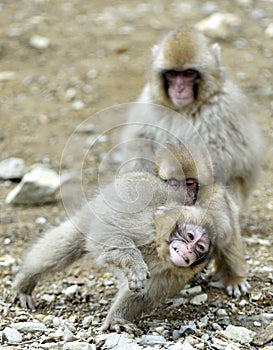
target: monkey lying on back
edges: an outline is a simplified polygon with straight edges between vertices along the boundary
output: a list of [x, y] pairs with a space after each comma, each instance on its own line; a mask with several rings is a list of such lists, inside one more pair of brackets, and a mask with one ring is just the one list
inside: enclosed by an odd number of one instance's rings
[[[146, 172], [138, 172], [123, 174], [112, 184], [108, 185], [72, 218], [59, 226], [47, 232], [34, 243], [26, 253], [22, 267], [15, 279], [13, 287], [17, 294], [23, 307], [35, 308], [31, 295], [38, 281], [47, 273], [63, 269], [87, 253], [99, 264], [121, 270], [125, 278], [105, 321], [104, 329], [110, 329], [119, 331], [123, 328], [129, 331], [135, 330], [132, 322], [143, 311], [155, 306], [167, 297], [173, 296], [207, 264], [210, 254], [214, 254], [219, 267], [219, 272], [225, 280], [226, 286], [232, 293], [245, 293], [248, 287], [245, 277], [243, 253], [240, 249], [241, 245], [241, 238], [237, 230], [237, 212], [233, 203], [224, 189], [208, 184], [202, 185], [203, 177], [200, 173], [201, 184], [197, 186], [195, 165], [184, 170], [185, 178], [180, 177], [179, 182], [175, 183], [166, 177], [176, 163], [172, 161], [168, 167], [163, 150], [158, 157], [163, 166], [158, 170], [161, 175], [165, 174], [163, 179]], [[189, 164], [188, 153], [183, 160], [180, 148], [179, 153], [181, 157], [180, 175], [184, 165]], [[211, 193], [209, 204], [202, 197], [207, 190]], [[201, 160], [197, 158], [197, 165]], [[167, 151], [172, 149], [169, 145]]]

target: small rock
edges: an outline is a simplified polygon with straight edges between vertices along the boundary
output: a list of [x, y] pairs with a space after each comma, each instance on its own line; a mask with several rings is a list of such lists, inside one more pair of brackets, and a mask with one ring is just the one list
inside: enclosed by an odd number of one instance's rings
[[28, 332], [33, 333], [39, 331], [43, 332], [46, 331], [47, 331], [47, 327], [42, 323], [38, 322], [20, 322], [16, 323], [12, 323], [11, 326], [11, 327], [23, 332]]
[[218, 311], [217, 309], [216, 315], [221, 317], [226, 316], [227, 316], [227, 313], [225, 309], [219, 309]]
[[63, 335], [62, 336], [64, 341], [67, 342], [72, 342], [76, 340], [77, 339], [73, 333], [66, 327], [65, 328], [63, 332]]
[[176, 343], [177, 344], [172, 345], [167, 349], [172, 350], [192, 350], [197, 349], [191, 345], [187, 340], [181, 340]]
[[95, 338], [97, 344], [103, 341], [105, 342], [103, 348], [104, 349], [126, 350], [129, 349], [140, 350], [143, 348], [133, 342], [129, 335], [126, 333], [116, 334], [118, 333], [111, 333], [107, 334], [104, 334], [100, 335]]
[[11, 266], [15, 264], [15, 259], [11, 256], [6, 254], [6, 255], [1, 256], [0, 259], [0, 266], [5, 267]]
[[5, 341], [7, 341], [9, 343], [21, 343], [22, 341], [22, 336], [18, 330], [13, 328], [7, 327], [3, 330], [3, 335], [2, 335]]
[[56, 200], [56, 194], [59, 189], [60, 185], [60, 179], [58, 174], [54, 171], [50, 169], [40, 166], [35, 166], [29, 173], [25, 174], [23, 178], [19, 184], [9, 193], [6, 199], [6, 203], [13, 204], [41, 204], [54, 201]]
[[19, 158], [8, 158], [0, 163], [0, 178], [1, 178], [5, 180], [15, 180], [22, 179], [26, 172], [26, 168], [24, 160]]
[[48, 47], [50, 43], [49, 39], [45, 37], [37, 35], [35, 35], [31, 37], [29, 41], [30, 46], [37, 49], [44, 49], [48, 48]]
[[219, 5], [215, 2], [209, 1], [207, 2], [203, 5], [201, 7], [201, 12], [205, 15], [207, 16], [219, 11]]
[[273, 38], [273, 23], [270, 23], [267, 27], [265, 31], [265, 35], [269, 38], [271, 38], [269, 39]]
[[38, 217], [35, 221], [36, 223], [40, 225], [44, 225], [47, 221], [48, 220], [44, 217]]
[[204, 303], [208, 300], [208, 295], [204, 293], [203, 294], [197, 295], [193, 297], [190, 301], [190, 304], [195, 305], [200, 305]]
[[72, 285], [68, 287], [64, 290], [61, 292], [67, 296], [72, 296], [76, 293], [78, 289], [78, 285], [74, 284], [76, 285]]
[[50, 303], [54, 302], [55, 298], [55, 295], [51, 294], [44, 294], [40, 296], [40, 300], [45, 301], [45, 302]]
[[268, 325], [265, 329], [259, 332], [254, 339], [254, 344], [257, 345], [263, 345], [273, 340], [273, 321], [272, 323]]
[[202, 291], [202, 287], [198, 285], [199, 286], [196, 286], [189, 288], [182, 289], [180, 292], [180, 295], [185, 296], [189, 296], [201, 293]]
[[75, 100], [72, 104], [72, 109], [77, 111], [82, 110], [85, 106], [83, 102], [84, 101], [79, 100]]
[[219, 334], [230, 340], [232, 340], [240, 342], [242, 344], [249, 344], [253, 339], [256, 333], [244, 327], [229, 325], [224, 331], [220, 331]]
[[241, 26], [241, 19], [237, 16], [231, 13], [215, 13], [201, 21], [196, 24], [196, 29], [203, 31], [206, 35], [215, 39], [220, 39], [224, 40], [229, 38], [234, 32], [239, 30]]
[[92, 69], [88, 71], [86, 75], [88, 77], [86, 78], [92, 79], [96, 78], [98, 75], [98, 74], [97, 70], [93, 69]]
[[0, 73], [0, 82], [4, 82], [8, 81], [13, 80], [15, 76], [15, 72], [11, 71], [3, 71], [1, 72]]
[[159, 335], [151, 335], [147, 334], [149, 335], [143, 335], [140, 339], [139, 343], [142, 345], [149, 345], [164, 344], [166, 343], [166, 339], [163, 337]]
[[185, 335], [193, 334], [197, 333], [197, 329], [194, 321], [190, 321], [187, 325], [184, 325], [180, 327], [180, 334], [184, 336]]
[[65, 344], [64, 343], [63, 350], [96, 350], [96, 348], [94, 344], [90, 344], [86, 342], [83, 342], [76, 341], [72, 342], [69, 342]]

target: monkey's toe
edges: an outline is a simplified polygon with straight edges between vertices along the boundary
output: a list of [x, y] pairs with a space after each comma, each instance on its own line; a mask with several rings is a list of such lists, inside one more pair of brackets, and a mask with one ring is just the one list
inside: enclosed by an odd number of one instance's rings
[[240, 298], [241, 296], [246, 294], [250, 288], [250, 284], [246, 281], [243, 281], [243, 282], [236, 284], [231, 285], [227, 285], [226, 290], [228, 294], [228, 295], [232, 296], [236, 298]]
[[125, 333], [133, 334], [137, 336], [140, 336], [143, 332], [133, 323], [129, 321], [122, 318], [114, 317], [114, 318], [104, 323], [105, 324], [101, 327], [102, 331], [106, 332], [107, 331], [114, 331], [118, 333], [120, 333], [123, 331], [127, 332]]
[[31, 295], [29, 295], [22, 293], [16, 293], [15, 297], [14, 298], [14, 302], [19, 301], [20, 306], [23, 308], [32, 309], [32, 310], [35, 309], [35, 305], [33, 299]]

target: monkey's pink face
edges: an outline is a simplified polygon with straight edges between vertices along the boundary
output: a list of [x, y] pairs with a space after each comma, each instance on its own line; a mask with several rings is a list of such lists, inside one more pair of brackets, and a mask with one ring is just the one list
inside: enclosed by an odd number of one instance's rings
[[180, 71], [176, 70], [169, 70], [164, 73], [164, 77], [167, 83], [167, 87], [168, 91], [167, 92], [171, 100], [175, 107], [179, 108], [184, 107], [192, 103], [196, 97], [199, 78], [199, 73], [191, 68], [190, 69]]
[[169, 249], [170, 259], [174, 265], [181, 267], [188, 267], [195, 263], [203, 262], [208, 254], [210, 246], [210, 241], [208, 235], [202, 227], [189, 224], [185, 224], [180, 227], [178, 226], [176, 230], [172, 235], [170, 239]]

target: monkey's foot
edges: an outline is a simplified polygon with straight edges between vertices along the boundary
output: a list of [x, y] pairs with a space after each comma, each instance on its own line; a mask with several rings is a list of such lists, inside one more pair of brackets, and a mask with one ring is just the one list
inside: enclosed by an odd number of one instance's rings
[[16, 293], [15, 298], [14, 296], [14, 301], [15, 303], [18, 299], [19, 301], [19, 303], [22, 308], [35, 309], [35, 305], [33, 299], [31, 295], [29, 295], [22, 293]]
[[145, 287], [147, 278], [150, 278], [150, 274], [148, 270], [147, 266], [143, 261], [142, 263], [138, 263], [128, 269], [127, 273], [126, 273], [128, 281], [129, 289], [134, 292], [138, 292]]
[[225, 285], [223, 281], [219, 280], [217, 281], [211, 281], [209, 284], [210, 286], [221, 289], [225, 289], [228, 295], [236, 298], [240, 298], [242, 295], [246, 295], [246, 294], [251, 287], [249, 283], [247, 281], [243, 281], [239, 283], [228, 283]]
[[124, 331], [130, 334], [134, 334], [138, 336], [140, 336], [143, 332], [133, 323], [124, 319], [116, 317], [115, 317], [110, 320], [105, 322], [103, 326], [101, 327], [102, 331], [114, 331], [118, 333], [120, 333], [123, 331]]
[[249, 283], [246, 281], [244, 281], [238, 284], [231, 284], [227, 285], [226, 290], [228, 294], [228, 295], [233, 296], [237, 298], [241, 297], [242, 295], [246, 295], [246, 294], [251, 287]]

